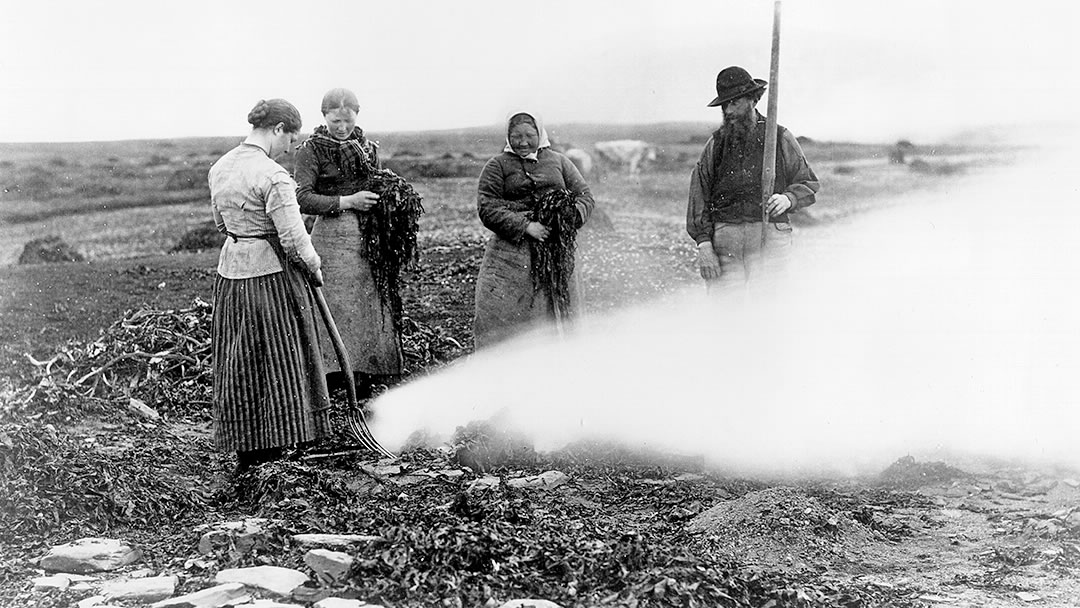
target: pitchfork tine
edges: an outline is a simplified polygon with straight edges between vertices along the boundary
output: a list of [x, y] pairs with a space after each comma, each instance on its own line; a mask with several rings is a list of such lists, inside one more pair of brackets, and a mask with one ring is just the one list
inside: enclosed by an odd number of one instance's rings
[[320, 287], [312, 281], [311, 288], [322, 317], [330, 334], [340, 367], [346, 378], [346, 387], [350, 410], [348, 418], [349, 429], [362, 446], [369, 450], [390, 458], [397, 458], [394, 454], [385, 448], [375, 439], [367, 425], [365, 417], [357, 402], [355, 384], [352, 372], [352, 368], [346, 348], [331, 314]]

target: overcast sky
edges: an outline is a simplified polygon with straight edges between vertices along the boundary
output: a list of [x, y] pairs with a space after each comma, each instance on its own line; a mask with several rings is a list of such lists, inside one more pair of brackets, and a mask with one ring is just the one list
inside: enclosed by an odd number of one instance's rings
[[[0, 0], [0, 141], [69, 141], [244, 134], [248, 109], [260, 98], [285, 97], [300, 108], [307, 131], [322, 122], [318, 105], [325, 90], [344, 85], [361, 97], [360, 125], [373, 132], [451, 128], [499, 123], [510, 108], [527, 107], [542, 113], [549, 123], [700, 121], [719, 122], [719, 110], [704, 106], [713, 97], [716, 72], [729, 64], [743, 65], [756, 77], [768, 78], [773, 4], [772, 0], [548, 0], [541, 2], [407, 0], [319, 2], [188, 0], [181, 2]], [[1028, 0], [1020, 4], [979, 0], [789, 0], [783, 1], [779, 120], [798, 134], [828, 140], [889, 141], [902, 137], [923, 141], [943, 139], [972, 128], [1074, 120], [1080, 94], [1072, 61], [1080, 4], [1072, 0]]]

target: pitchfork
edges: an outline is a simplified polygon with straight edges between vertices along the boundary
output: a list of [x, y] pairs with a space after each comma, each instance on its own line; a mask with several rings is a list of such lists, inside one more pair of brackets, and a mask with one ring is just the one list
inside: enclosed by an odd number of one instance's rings
[[336, 354], [341, 369], [346, 378], [346, 390], [349, 403], [349, 409], [347, 415], [347, 426], [352, 437], [358, 441], [362, 447], [390, 458], [397, 458], [394, 454], [381, 445], [373, 436], [368, 426], [363, 412], [358, 403], [356, 392], [355, 381], [349, 356], [337, 327], [332, 317], [327, 303], [320, 287], [312, 283], [312, 290], [320, 312], [329, 332]]

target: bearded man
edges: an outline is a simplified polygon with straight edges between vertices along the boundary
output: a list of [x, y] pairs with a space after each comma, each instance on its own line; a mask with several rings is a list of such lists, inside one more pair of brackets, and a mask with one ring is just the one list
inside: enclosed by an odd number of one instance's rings
[[765, 204], [769, 222], [762, 245], [762, 173], [766, 127], [765, 118], [755, 109], [767, 85], [766, 81], [752, 78], [744, 68], [733, 66], [720, 71], [716, 81], [717, 97], [707, 106], [723, 108], [724, 124], [710, 137], [692, 174], [687, 212], [687, 231], [698, 245], [698, 264], [701, 275], [710, 286], [720, 279], [725, 283], [745, 283], [750, 279], [751, 269], [759, 255], [769, 267], [782, 260], [791, 246], [793, 230], [788, 214], [813, 204], [820, 184], [810, 167], [795, 137], [784, 127], [778, 125], [775, 182], [774, 191]]

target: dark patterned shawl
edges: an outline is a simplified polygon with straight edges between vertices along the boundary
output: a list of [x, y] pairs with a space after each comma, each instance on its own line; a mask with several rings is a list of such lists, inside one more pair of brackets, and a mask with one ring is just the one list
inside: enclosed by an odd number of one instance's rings
[[307, 144], [326, 149], [331, 152], [331, 158], [335, 159], [343, 175], [355, 176], [361, 179], [366, 179], [376, 169], [375, 165], [376, 161], [368, 147], [374, 145], [366, 139], [360, 127], [355, 127], [353, 132], [346, 140], [338, 140], [330, 135], [325, 125], [320, 125], [308, 139]]

